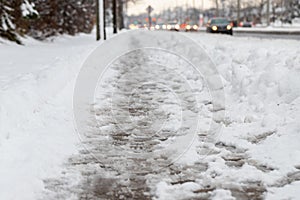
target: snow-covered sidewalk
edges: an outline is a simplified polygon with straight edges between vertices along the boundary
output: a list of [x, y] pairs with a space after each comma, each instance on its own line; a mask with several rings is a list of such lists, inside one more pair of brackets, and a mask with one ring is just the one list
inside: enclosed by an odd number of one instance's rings
[[[214, 62], [224, 82], [226, 99], [226, 110], [227, 116], [223, 123], [223, 128], [215, 143], [202, 143], [201, 140], [206, 134], [199, 131], [197, 141], [178, 164], [158, 175], [150, 174], [138, 182], [140, 187], [145, 186], [146, 196], [158, 199], [185, 199], [200, 198], [229, 199], [258, 198], [263, 197], [269, 199], [298, 199], [300, 183], [300, 90], [300, 42], [291, 40], [275, 40], [248, 38], [239, 38], [223, 35], [193, 34], [185, 34], [198, 42], [207, 52]], [[35, 199], [48, 197], [77, 199], [76, 195], [91, 192], [91, 187], [78, 187], [77, 183], [84, 183], [83, 177], [93, 174], [97, 163], [93, 161], [84, 168], [63, 166], [67, 161], [82, 163], [87, 160], [79, 160], [87, 154], [78, 147], [79, 141], [73, 126], [72, 97], [75, 80], [80, 68], [87, 57], [97, 45], [92, 35], [81, 35], [77, 37], [64, 37], [51, 42], [42, 43], [29, 40], [27, 46], [18, 46], [11, 44], [1, 44], [0, 51], [0, 199]], [[128, 62], [116, 64], [115, 73], [127, 73], [125, 79], [140, 81], [150, 73], [149, 68], [138, 72], [138, 76], [126, 72], [126, 64], [136, 64], [132, 60], [143, 57], [144, 55], [134, 55]], [[96, 173], [99, 179], [98, 189], [107, 189], [103, 183], [112, 184], [111, 179], [120, 170], [107, 172], [103, 170]], [[164, 104], [171, 122], [178, 119], [172, 117], [177, 108], [171, 96], [165, 95], [162, 100], [154, 99]], [[154, 75], [164, 74], [166, 83], [180, 90], [180, 81], [156, 66]], [[199, 80], [183, 69], [182, 75], [187, 77], [197, 85]], [[169, 57], [173, 68], [187, 67], [184, 62], [174, 63], [174, 58]], [[167, 57], [150, 52], [151, 59], [163, 60]], [[126, 87], [120, 84], [120, 95], [126, 94]], [[137, 92], [149, 102], [148, 93], [144, 94], [142, 90]], [[113, 132], [110, 126], [103, 125], [102, 129]], [[147, 84], [146, 89], [162, 88]], [[205, 90], [198, 93], [200, 101]], [[136, 163], [126, 167], [135, 169]], [[104, 103], [99, 109], [100, 118]], [[210, 113], [202, 110], [208, 118]], [[138, 110], [134, 109], [134, 114], [139, 115]], [[115, 152], [105, 149], [107, 154]], [[120, 174], [123, 179], [129, 175]], [[209, 106], [208, 102], [203, 101], [205, 106]], [[106, 177], [99, 177], [102, 172]], [[111, 123], [105, 120], [101, 123]], [[185, 96], [189, 102], [189, 96]], [[112, 165], [117, 168], [118, 164]], [[77, 169], [84, 173], [80, 174]], [[173, 128], [171, 123], [169, 129]]]

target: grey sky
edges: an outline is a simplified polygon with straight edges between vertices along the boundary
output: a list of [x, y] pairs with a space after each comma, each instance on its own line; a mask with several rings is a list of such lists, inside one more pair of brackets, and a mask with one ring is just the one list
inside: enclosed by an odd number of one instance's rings
[[136, 3], [137, 4], [129, 3], [128, 8], [128, 13], [129, 15], [136, 14], [145, 13], [146, 11], [147, 6], [150, 5], [154, 8], [154, 13], [157, 13], [165, 9], [177, 7], [175, 6], [187, 6], [192, 7], [195, 1], [195, 6], [199, 8], [202, 8], [202, 2], [204, 7], [204, 8], [208, 8], [212, 6], [212, 4], [213, 0], [141, 0]]

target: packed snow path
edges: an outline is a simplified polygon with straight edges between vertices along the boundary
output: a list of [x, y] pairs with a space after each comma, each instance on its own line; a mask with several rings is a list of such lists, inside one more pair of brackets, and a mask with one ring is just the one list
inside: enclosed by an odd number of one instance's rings
[[[91, 131], [86, 133], [82, 142], [84, 147], [79, 154], [70, 158], [68, 168], [61, 179], [50, 179], [45, 181], [48, 190], [47, 199], [66, 199], [73, 195], [75, 199], [174, 199], [210, 199], [218, 195], [229, 199], [234, 197], [238, 199], [262, 199], [266, 190], [262, 181], [244, 182], [236, 182], [232, 180], [217, 180], [218, 174], [208, 170], [209, 163], [216, 157], [224, 161], [229, 171], [240, 168], [246, 163], [262, 171], [273, 170], [259, 164], [248, 156], [245, 149], [238, 148], [232, 145], [227, 145], [221, 142], [215, 142], [217, 135], [209, 135], [204, 131], [205, 126], [209, 126], [213, 110], [208, 88], [206, 86], [203, 77], [187, 62], [174, 55], [162, 51], [147, 49], [149, 50], [138, 50], [121, 57], [111, 65], [105, 73], [110, 76], [103, 77], [97, 92], [97, 101], [91, 111], [96, 116], [96, 120], [90, 121]], [[191, 146], [177, 146], [183, 154], [173, 161], [166, 152], [160, 150], [172, 145], [178, 136], [184, 138], [197, 118], [199, 114], [201, 118], [203, 127], [199, 127], [195, 132], [196, 137]], [[177, 196], [164, 197], [160, 192], [164, 181], [174, 188], [180, 188]], [[74, 185], [76, 179], [72, 178], [76, 172], [80, 172], [80, 181]], [[197, 160], [195, 154], [202, 158]]]

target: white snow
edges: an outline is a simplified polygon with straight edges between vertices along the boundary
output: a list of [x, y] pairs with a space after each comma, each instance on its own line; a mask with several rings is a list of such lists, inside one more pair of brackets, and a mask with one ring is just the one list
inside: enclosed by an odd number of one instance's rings
[[[237, 181], [248, 181], [263, 180], [267, 188], [266, 199], [296, 199], [300, 195], [299, 180], [279, 187], [275, 187], [290, 173], [295, 172], [300, 168], [300, 57], [300, 42], [292, 40], [278, 40], [234, 37], [223, 35], [193, 34], [186, 34], [201, 44], [215, 63], [224, 82], [225, 88], [227, 118], [218, 140], [228, 145], [233, 145], [238, 148], [245, 149], [248, 159], [275, 169], [267, 172], [260, 171], [250, 163], [246, 163], [242, 168], [229, 168], [219, 156], [225, 156], [229, 153], [225, 150], [218, 155], [211, 155], [204, 158], [197, 157], [197, 152], [196, 144], [183, 156], [181, 162], [191, 164], [200, 159], [210, 161], [207, 172], [219, 174], [215, 181], [222, 182], [230, 180]], [[43, 178], [54, 177], [61, 172], [62, 165], [71, 154], [76, 153], [76, 146], [79, 142], [73, 127], [72, 102], [73, 88], [77, 73], [85, 59], [99, 43], [94, 42], [94, 35], [80, 35], [76, 37], [68, 37], [64, 36], [51, 42], [38, 42], [28, 39], [25, 46], [18, 46], [10, 43], [0, 44], [0, 191], [0, 199], [36, 199], [43, 189]], [[170, 185], [162, 180], [157, 186], [156, 195], [157, 199], [191, 198], [195, 196], [193, 192], [202, 185], [201, 179], [194, 182], [190, 182], [179, 185]], [[230, 190], [218, 189], [212, 192], [213, 199], [233, 199]]]
[[276, 33], [277, 32], [289, 33], [294, 32], [299, 32], [300, 30], [299, 26], [295, 26], [297, 25], [293, 26], [282, 26], [284, 27], [278, 26], [260, 27], [254, 27], [250, 28], [238, 27], [234, 28], [234, 31], [239, 32], [239, 31], [248, 32], [255, 32], [259, 33], [263, 31], [264, 32]]
[[[218, 166], [223, 177], [230, 177], [234, 180], [243, 179], [243, 180], [262, 179], [266, 183], [271, 185], [278, 183], [285, 178], [288, 173], [299, 170], [300, 156], [300, 78], [300, 42], [296, 41], [257, 39], [253, 38], [234, 38], [227, 36], [210, 36], [197, 38], [197, 41], [201, 42], [207, 50], [209, 54], [214, 60], [221, 75], [224, 79], [226, 99], [226, 112], [230, 123], [223, 128], [219, 140], [227, 144], [232, 144], [238, 147], [246, 149], [251, 159], [276, 169], [268, 173], [264, 173], [252, 167], [245, 169], [248, 165], [244, 165], [240, 170], [226, 170], [223, 163], [219, 163]], [[278, 199], [297, 199], [299, 192], [295, 193], [296, 182], [289, 186], [269, 190], [273, 194], [266, 197], [281, 197]], [[250, 143], [251, 139], [260, 138], [261, 134], [272, 133], [256, 143]], [[215, 170], [214, 165], [210, 170]]]
[[213, 196], [212, 200], [233, 200], [236, 198], [233, 198], [230, 191], [222, 189], [218, 189], [213, 192]]
[[23, 3], [21, 4], [22, 16], [25, 17], [33, 14], [38, 15], [38, 12], [33, 8], [35, 7], [34, 3], [29, 3], [28, 0], [23, 0]]
[[1, 90], [0, 97], [0, 169], [0, 199], [36, 199], [37, 192], [40, 192], [44, 187], [42, 179], [60, 172], [62, 164], [69, 155], [76, 151], [77, 136], [73, 129], [72, 108], [72, 94], [74, 81], [79, 69], [87, 56], [98, 44], [94, 42], [94, 37], [91, 35], [83, 35], [73, 38], [64, 36], [53, 43], [47, 42], [42, 43], [29, 40], [25, 41], [26, 46], [18, 46], [14, 44], [1, 44], [0, 49], [0, 86]]

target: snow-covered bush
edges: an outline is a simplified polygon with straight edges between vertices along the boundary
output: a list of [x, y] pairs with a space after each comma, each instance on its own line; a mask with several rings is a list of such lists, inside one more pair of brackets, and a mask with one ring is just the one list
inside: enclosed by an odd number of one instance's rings
[[14, 41], [20, 44], [20, 40], [18, 36], [23, 34], [27, 32], [28, 26], [28, 22], [25, 20], [28, 18], [34, 18], [38, 16], [38, 12], [34, 9], [34, 4], [28, 0], [1, 0], [0, 3], [0, 37], [13, 41]]
[[15, 30], [16, 27], [14, 21], [13, 14], [14, 10], [13, 8], [13, 4], [11, 1], [1, 0], [0, 3], [0, 37], [20, 43]]
[[36, 6], [36, 8], [39, 14], [39, 18], [31, 22], [31, 29], [29, 35], [35, 38], [40, 39], [44, 39], [50, 36], [61, 34], [67, 34], [74, 35], [81, 32], [88, 33], [93, 29], [95, 18], [95, 1], [91, 0], [67, 0], [69, 1], [61, 0], [53, 0], [49, 1], [41, 0], [33, 0]]
[[24, 0], [22, 4], [21, 5], [22, 16], [26, 18], [28, 18], [32, 19], [38, 17], [39, 14], [38, 13], [36, 9], [35, 8], [35, 4], [31, 2], [27, 1], [29, 0]]
[[61, 34], [67, 34], [74, 35], [81, 32], [89, 33], [93, 28], [95, 20], [95, 0], [16, 0], [0, 0], [0, 37], [21, 43], [19, 37], [19, 36], [28, 35], [38, 39], [44, 39], [50, 36]]

